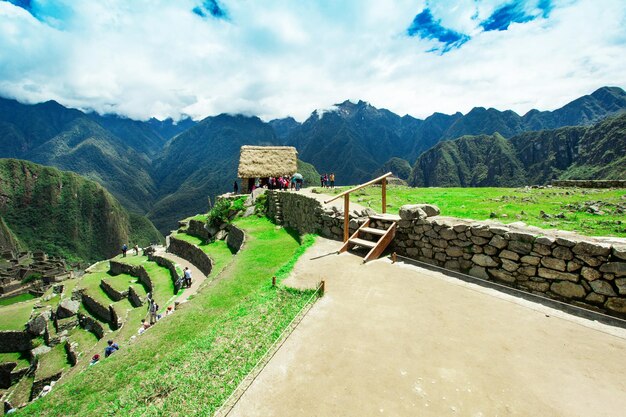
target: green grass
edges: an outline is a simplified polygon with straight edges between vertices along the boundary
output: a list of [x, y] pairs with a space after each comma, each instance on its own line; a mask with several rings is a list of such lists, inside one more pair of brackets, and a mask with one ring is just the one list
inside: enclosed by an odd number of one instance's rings
[[123, 292], [128, 290], [129, 286], [137, 284], [138, 280], [136, 277], [131, 276], [127, 274], [119, 274], [121, 275], [112, 276], [105, 278], [104, 281], [108, 284], [114, 289], [119, 292]]
[[34, 304], [38, 301], [35, 299], [0, 307], [0, 331], [9, 330], [15, 330], [19, 331], [24, 330], [26, 325], [30, 318]]
[[84, 275], [78, 284], [78, 287], [84, 289], [86, 294], [88, 295], [100, 304], [106, 307], [113, 303], [113, 301], [104, 291], [100, 286], [101, 279], [110, 279], [113, 277], [108, 272], [100, 271], [91, 272]]
[[299, 243], [283, 229], [278, 229], [265, 218], [245, 218], [236, 223], [247, 232], [247, 246], [236, 256], [215, 285], [205, 287], [196, 297], [173, 315], [164, 319], [130, 345], [120, 336], [121, 350], [99, 364], [84, 371], [75, 373], [49, 395], [20, 411], [18, 415], [56, 416], [103, 415], [150, 416], [180, 416], [211, 415], [232, 391], [310, 298], [312, 292], [289, 290], [271, 287], [271, 277], [281, 269], [284, 276], [301, 253]]
[[[617, 204], [626, 205], [626, 190], [613, 190], [558, 188], [532, 189], [508, 188], [414, 188], [402, 186], [389, 186], [387, 194], [388, 213], [397, 213], [400, 207], [405, 204], [429, 203], [438, 205], [443, 215], [447, 216], [479, 220], [489, 219], [492, 212], [496, 214], [496, 220], [506, 223], [521, 221], [533, 226], [575, 231], [581, 234], [593, 236], [609, 236], [626, 237], [626, 214], [617, 212]], [[350, 201], [372, 208], [377, 212], [381, 212], [381, 188], [373, 186], [351, 193]], [[611, 204], [602, 208], [606, 215], [596, 215], [574, 208], [582, 203], [601, 201]], [[350, 187], [339, 187], [332, 191], [325, 189], [320, 191], [333, 195], [348, 189]], [[553, 218], [542, 218], [541, 210]], [[564, 219], [553, 217], [561, 213], [565, 215]]]
[[50, 351], [38, 357], [39, 365], [35, 374], [35, 379], [40, 380], [51, 376], [70, 367], [70, 365], [67, 360], [67, 356], [64, 343], [60, 343], [52, 348]]
[[30, 300], [35, 298], [36, 297], [29, 293], [23, 293], [25, 294], [21, 294], [5, 298], [1, 298], [0, 301], [0, 306], [4, 306], [9, 305], [20, 302]]
[[34, 378], [31, 376], [25, 376], [16, 384], [10, 388], [5, 398], [7, 400], [14, 406], [22, 405], [28, 403]]
[[21, 369], [30, 366], [30, 363], [27, 356], [21, 352], [13, 352], [9, 353], [0, 353], [0, 363], [12, 362], [16, 362], [18, 366], [14, 369]]

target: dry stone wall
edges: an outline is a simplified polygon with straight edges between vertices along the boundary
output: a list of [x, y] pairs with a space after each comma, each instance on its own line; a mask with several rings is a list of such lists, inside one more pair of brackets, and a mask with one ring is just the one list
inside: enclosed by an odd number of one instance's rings
[[227, 229], [228, 233], [226, 239], [226, 243], [229, 248], [233, 253], [237, 253], [242, 247], [245, 241], [245, 235], [244, 231], [231, 224], [229, 224]]
[[0, 353], [14, 352], [21, 351], [26, 351], [31, 349], [31, 337], [29, 333], [25, 331], [0, 331]]
[[187, 260], [197, 267], [204, 274], [208, 276], [212, 269], [212, 261], [198, 246], [172, 236], [170, 236], [169, 241], [168, 252], [172, 253], [182, 258]]
[[110, 272], [114, 275], [118, 275], [124, 273], [138, 278], [140, 282], [144, 284], [149, 292], [153, 292], [153, 284], [149, 275], [145, 269], [142, 265], [131, 265], [111, 260], [110, 263]]
[[569, 187], [592, 188], [626, 188], [626, 180], [555, 180], [550, 183], [554, 186], [559, 187]]
[[110, 311], [108, 307], [101, 304], [85, 293], [83, 291], [82, 296], [82, 303], [90, 313], [94, 315], [101, 320], [111, 324], [112, 321]]
[[149, 260], [158, 264], [159, 266], [167, 268], [174, 283], [178, 280], [178, 273], [176, 269], [176, 266], [174, 262], [166, 258], [156, 255], [152, 254], [148, 256]]
[[[401, 219], [391, 249], [404, 256], [450, 270], [465, 273], [475, 277], [497, 282], [531, 293], [559, 300], [592, 310], [626, 318], [626, 240], [620, 239], [583, 237], [568, 232], [548, 231], [518, 223], [507, 225], [494, 222], [476, 222], [453, 218], [437, 216], [438, 212], [422, 205], [414, 205], [400, 210]], [[268, 191], [268, 216], [274, 220], [280, 214], [284, 225], [296, 230], [301, 234], [314, 232], [331, 239], [343, 240], [343, 213], [333, 208], [323, 208], [316, 199], [301, 194], [288, 192]], [[350, 213], [350, 233], [354, 232], [370, 213], [354, 211]], [[388, 225], [373, 220], [372, 226], [382, 228]], [[280, 205], [280, 213], [276, 209]]]
[[105, 329], [100, 322], [89, 316], [79, 313], [78, 315], [80, 326], [84, 329], [93, 333], [98, 339], [102, 339], [105, 333]]

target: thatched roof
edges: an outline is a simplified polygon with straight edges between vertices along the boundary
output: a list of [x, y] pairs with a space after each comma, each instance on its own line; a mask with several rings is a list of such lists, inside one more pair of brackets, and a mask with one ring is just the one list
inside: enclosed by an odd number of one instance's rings
[[240, 159], [238, 171], [239, 178], [273, 177], [285, 175], [293, 175], [297, 170], [297, 152], [295, 147], [283, 146], [242, 146], [240, 152]]

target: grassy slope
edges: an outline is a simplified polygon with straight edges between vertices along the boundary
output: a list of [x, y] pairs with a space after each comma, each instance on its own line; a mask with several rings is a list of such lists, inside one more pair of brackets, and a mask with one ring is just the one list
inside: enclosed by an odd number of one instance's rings
[[214, 264], [213, 269], [209, 278], [213, 276], [218, 275], [231, 259], [232, 254], [225, 241], [217, 241], [210, 243], [204, 243], [201, 238], [181, 233], [172, 235], [177, 238], [196, 245], [206, 253], [213, 260]]
[[13, 304], [34, 299], [35, 297], [29, 293], [24, 293], [18, 295], [0, 299], [0, 306], [4, 306]]
[[19, 352], [13, 352], [9, 353], [0, 353], [0, 363], [15, 362], [19, 365], [14, 369], [21, 369], [30, 365], [30, 363], [26, 354]]
[[25, 326], [29, 319], [34, 305], [38, 300], [30, 300], [24, 302], [13, 304], [8, 306], [2, 307], [1, 311], [2, 315], [2, 320], [0, 320], [0, 331], [7, 330], [15, 330], [20, 331], [25, 329]]
[[174, 283], [168, 269], [160, 266], [154, 262], [150, 262], [146, 256], [138, 256], [130, 255], [126, 257], [122, 257], [120, 255], [113, 259], [119, 262], [126, 263], [132, 265], [142, 265], [146, 270], [150, 276], [154, 287], [154, 290], [152, 295], [158, 304], [163, 308], [175, 298]]
[[[439, 205], [442, 215], [479, 220], [489, 219], [492, 211], [499, 216], [496, 220], [506, 223], [521, 221], [534, 226], [576, 231], [582, 234], [626, 237], [626, 214], [614, 213], [615, 206], [602, 209], [608, 214], [600, 216], [580, 211], [568, 211], [566, 205], [600, 200], [614, 204], [625, 201], [622, 196], [626, 195], [626, 190], [561, 189], [557, 188], [527, 190], [512, 188], [415, 188], [399, 186], [389, 186], [387, 196], [388, 212], [397, 213], [400, 207], [405, 204], [429, 203]], [[379, 212], [381, 208], [380, 187], [368, 187], [351, 195], [351, 201], [368, 206]], [[551, 218], [545, 220], [539, 213], [543, 211], [551, 216], [563, 212], [566, 219]], [[348, 188], [336, 188], [335, 194]]]
[[131, 345], [122, 342], [120, 351], [98, 365], [78, 374], [56, 389], [52, 394], [20, 411], [18, 415], [53, 416], [104, 415], [151, 416], [161, 415], [176, 416], [210, 415], [225, 399], [310, 297], [310, 293], [271, 288], [271, 276], [277, 273], [283, 264], [293, 264], [294, 253], [302, 253], [297, 242], [284, 230], [278, 229], [266, 219], [246, 218], [237, 222], [247, 233], [246, 248], [236, 256], [215, 285], [205, 287], [190, 303], [170, 317], [166, 318]]

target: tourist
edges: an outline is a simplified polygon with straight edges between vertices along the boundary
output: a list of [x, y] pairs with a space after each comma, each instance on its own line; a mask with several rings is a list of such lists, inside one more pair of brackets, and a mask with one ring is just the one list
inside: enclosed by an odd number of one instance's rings
[[138, 244], [135, 244], [133, 249], [136, 257], [137, 256], [139, 255], [139, 249]]
[[329, 188], [329, 178], [327, 174], [324, 175], [324, 179], [325, 187], [328, 188]]
[[125, 242], [122, 247], [122, 253], [123, 257], [126, 257], [126, 255], [128, 248], [128, 246]]
[[320, 178], [320, 184], [323, 189], [324, 187], [324, 175], [321, 175]]
[[334, 189], [335, 177], [334, 173], [331, 173], [329, 177], [330, 182], [330, 186], [333, 190]]
[[184, 272], [184, 285], [188, 286], [186, 287], [189, 288], [190, 288], [192, 284], [192, 275], [191, 270], [187, 267], [185, 267]]
[[108, 357], [116, 351], [119, 350], [119, 346], [118, 344], [113, 342], [113, 340], [108, 340], [107, 342], [107, 346], [105, 349], [105, 358]]
[[238, 189], [239, 189], [237, 181], [234, 181], [233, 189], [233, 193], [236, 194], [238, 194]]
[[95, 354], [92, 358], [89, 364], [89, 366], [92, 366], [98, 363], [100, 359], [100, 355], [99, 354]]
[[157, 318], [158, 320], [157, 315], [159, 307], [157, 303], [153, 300], [151, 300], [151, 302], [148, 307], [149, 311], [150, 319], [150, 325], [156, 324]]
[[173, 311], [173, 306], [168, 306], [165, 313], [165, 316], [169, 316], [169, 315], [173, 314], [174, 310]]
[[142, 324], [138, 331], [139, 336], [140, 335], [144, 333], [147, 329], [151, 327], [151, 324], [145, 321], [147, 320], [143, 319], [141, 321]]

